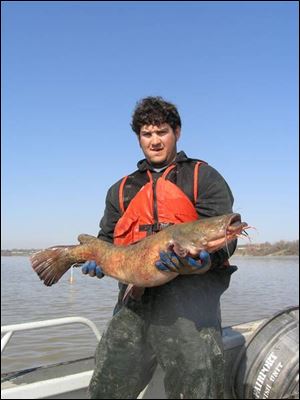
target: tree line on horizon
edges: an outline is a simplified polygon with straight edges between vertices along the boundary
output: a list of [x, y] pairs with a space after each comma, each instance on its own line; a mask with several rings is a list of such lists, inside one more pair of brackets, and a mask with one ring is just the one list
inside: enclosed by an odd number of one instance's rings
[[299, 240], [291, 241], [287, 241], [281, 240], [272, 244], [270, 242], [266, 242], [257, 244], [251, 243], [243, 245], [238, 245], [236, 250], [235, 255], [251, 255], [255, 256], [282, 255], [299, 255]]
[[[234, 255], [251, 255], [256, 256], [279, 255], [299, 255], [299, 240], [291, 241], [286, 241], [282, 240], [275, 243], [266, 242], [258, 244], [253, 243], [238, 245]], [[33, 248], [29, 249], [19, 249], [16, 248], [8, 250], [1, 250], [1, 256], [16, 256], [14, 255], [26, 256], [30, 255], [37, 251], [42, 250]]]

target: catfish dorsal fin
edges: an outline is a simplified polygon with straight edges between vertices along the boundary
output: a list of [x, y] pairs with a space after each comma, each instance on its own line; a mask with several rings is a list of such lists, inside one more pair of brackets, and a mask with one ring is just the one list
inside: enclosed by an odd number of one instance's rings
[[90, 242], [92, 240], [98, 239], [97, 238], [91, 235], [85, 234], [80, 234], [78, 237], [78, 242], [79, 240], [80, 244], [84, 244]]

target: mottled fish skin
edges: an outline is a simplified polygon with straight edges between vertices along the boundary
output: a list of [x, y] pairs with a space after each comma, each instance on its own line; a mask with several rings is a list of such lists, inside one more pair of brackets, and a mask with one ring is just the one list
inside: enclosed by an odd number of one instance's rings
[[[148, 237], [135, 244], [127, 246], [117, 246], [88, 235], [82, 234], [78, 236], [79, 245], [63, 246], [56, 246], [37, 252], [31, 256], [32, 267], [46, 286], [50, 286], [57, 282], [72, 265], [90, 260], [94, 260], [101, 268], [106, 275], [116, 279], [121, 282], [141, 287], [151, 287], [161, 285], [175, 278], [179, 274], [174, 272], [164, 272], [157, 269], [155, 263], [159, 258], [159, 252], [172, 249], [182, 256], [188, 255], [197, 256], [202, 249], [211, 253], [218, 250], [231, 241], [236, 239], [249, 226], [242, 221], [239, 214], [233, 213], [222, 216], [202, 219], [191, 222], [173, 225], [154, 235]], [[203, 268], [197, 272], [188, 270], [182, 273], [205, 273], [208, 268]]]

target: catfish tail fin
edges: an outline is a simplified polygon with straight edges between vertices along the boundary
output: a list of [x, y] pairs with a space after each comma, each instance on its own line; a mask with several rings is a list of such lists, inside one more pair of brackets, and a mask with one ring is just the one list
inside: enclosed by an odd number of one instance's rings
[[50, 286], [58, 282], [58, 281], [62, 276], [74, 263], [78, 262], [78, 260], [71, 256], [71, 249], [78, 246], [73, 245], [69, 246], [56, 246], [34, 253], [30, 258], [31, 264], [34, 271], [38, 274], [39, 278], [43, 281], [46, 286]]

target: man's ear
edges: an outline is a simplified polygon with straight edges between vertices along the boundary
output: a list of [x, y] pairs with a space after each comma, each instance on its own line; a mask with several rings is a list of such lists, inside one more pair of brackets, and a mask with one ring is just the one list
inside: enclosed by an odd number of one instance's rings
[[176, 141], [178, 141], [180, 137], [181, 133], [181, 129], [178, 125], [175, 130], [175, 133]]

